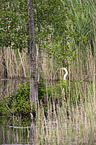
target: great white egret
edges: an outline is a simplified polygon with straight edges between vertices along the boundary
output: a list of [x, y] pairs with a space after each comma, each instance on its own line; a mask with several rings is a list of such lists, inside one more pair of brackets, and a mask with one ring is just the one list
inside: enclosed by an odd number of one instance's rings
[[61, 68], [62, 71], [63, 69], [66, 73], [65, 72], [63, 80], [66, 80], [66, 78], [68, 74], [68, 72], [66, 68]]

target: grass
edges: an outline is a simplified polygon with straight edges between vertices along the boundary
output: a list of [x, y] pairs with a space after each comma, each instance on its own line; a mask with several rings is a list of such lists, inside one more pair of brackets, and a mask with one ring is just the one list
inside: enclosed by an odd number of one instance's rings
[[[94, 104], [92, 89], [88, 88], [90, 93], [89, 96], [85, 95], [85, 102], [82, 101], [82, 96], [80, 96], [80, 100], [79, 104], [73, 105], [75, 104], [71, 103], [71, 106], [69, 101], [65, 102], [63, 100], [62, 105], [62, 107], [58, 106], [55, 106], [53, 101], [53, 112], [51, 103], [48, 104], [48, 118], [45, 117], [43, 107], [40, 109], [38, 109], [38, 115], [36, 123], [36, 138], [37, 144], [65, 144], [63, 145], [70, 144], [94, 144], [96, 135], [96, 103]], [[57, 107], [57, 111], [56, 113], [56, 109]]]

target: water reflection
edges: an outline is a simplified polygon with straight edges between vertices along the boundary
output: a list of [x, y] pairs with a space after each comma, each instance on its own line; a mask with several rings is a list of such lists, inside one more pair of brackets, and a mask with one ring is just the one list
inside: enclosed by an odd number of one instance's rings
[[[29, 118], [29, 120], [25, 118], [25, 120], [23, 119], [22, 121], [21, 117], [13, 117], [15, 116], [7, 117], [3, 117], [5, 116], [1, 117], [0, 115], [0, 144], [30, 144], [28, 143], [34, 144], [35, 140], [35, 134], [34, 136], [35, 129], [35, 127], [34, 122], [33, 124]], [[1, 92], [0, 90], [1, 94], [0, 97], [1, 101], [5, 96], [8, 96], [16, 92], [16, 90], [19, 84], [21, 84], [27, 81], [25, 80], [27, 79], [0, 79], [0, 84]]]
[[[36, 128], [34, 123], [31, 122], [31, 120], [27, 121], [29, 120], [25, 121], [24, 120], [22, 121], [23, 120], [19, 117], [15, 117], [14, 116], [10, 117], [1, 117], [0, 120], [0, 141], [1, 139], [0, 143], [3, 144], [36, 144], [35, 141], [35, 132]], [[23, 125], [24, 125], [24, 122], [26, 126], [25, 126], [22, 126], [22, 122], [23, 123]]]
[[[43, 108], [39, 108], [42, 110], [39, 113], [39, 118], [37, 118], [37, 120], [36, 124], [31, 122], [31, 120], [27, 118], [22, 119], [21, 117], [17, 117], [13, 116], [9, 117], [1, 117], [0, 120], [0, 143], [3, 144], [69, 144], [74, 144], [72, 145], [79, 144], [96, 144], [96, 140], [95, 142], [96, 136], [96, 104], [94, 104], [94, 99], [92, 103], [93, 90], [92, 92], [93, 89], [89, 90], [90, 88], [88, 83], [83, 82], [78, 85], [79, 90], [77, 95], [79, 98], [79, 94], [80, 96], [80, 102], [78, 106], [78, 101], [75, 107], [73, 103], [72, 106], [68, 104], [70, 102], [65, 102], [63, 103], [61, 109], [58, 105], [57, 109], [57, 113], [56, 111], [53, 107], [54, 110], [53, 113], [49, 110], [52, 110], [52, 107], [50, 103], [48, 107], [50, 109], [48, 110], [49, 114], [49, 118], [47, 120], [45, 117], [43, 112], [44, 112]], [[2, 100], [4, 96], [5, 96], [15, 92], [17, 88], [18, 84], [20, 84], [26, 81], [27, 80], [1, 80], [0, 83], [2, 91]], [[52, 121], [52, 115], [54, 116], [54, 121]], [[84, 98], [85, 103], [84, 104], [82, 98]], [[72, 84], [72, 85], [74, 89], [75, 84]], [[75, 89], [74, 91], [74, 97], [75, 95]], [[85, 97], [81, 97], [81, 95], [84, 96]], [[58, 114], [56, 117], [56, 113]]]

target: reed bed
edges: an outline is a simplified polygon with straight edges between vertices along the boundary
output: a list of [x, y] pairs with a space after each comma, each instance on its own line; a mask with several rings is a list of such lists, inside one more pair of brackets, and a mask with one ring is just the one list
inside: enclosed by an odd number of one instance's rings
[[38, 108], [37, 118], [36, 125], [36, 144], [66, 144], [94, 144], [96, 141], [96, 104], [94, 104], [93, 91], [91, 87], [90, 89], [90, 85], [85, 87], [88, 89], [89, 93], [88, 95], [84, 93], [85, 101], [84, 103], [82, 99], [82, 94], [80, 94], [80, 101], [78, 105], [76, 102], [75, 106], [71, 101], [71, 106], [69, 100], [66, 102], [64, 102], [63, 100], [61, 108], [59, 105], [56, 106], [53, 100], [53, 106], [49, 101], [48, 106], [48, 117], [46, 118], [44, 114], [44, 108], [42, 107]]
[[[47, 108], [48, 114], [46, 118], [42, 104], [38, 104], [36, 115], [37, 115], [35, 128], [34, 133], [35, 143], [36, 145], [43, 144], [66, 145], [85, 144], [89, 144], [91, 145], [96, 144], [96, 78], [95, 80], [96, 74], [96, 24], [95, 26], [96, 20], [96, 4], [94, 0], [90, 0], [86, 1], [82, 0], [71, 0], [69, 1], [64, 1], [64, 5], [69, 6], [71, 11], [74, 15], [76, 22], [71, 27], [72, 32], [77, 33], [79, 38], [78, 43], [76, 39], [70, 38], [69, 45], [70, 50], [72, 50], [72, 41], [74, 41], [74, 47], [76, 47], [75, 51], [76, 55], [75, 59], [73, 61], [71, 58], [65, 59], [65, 64], [67, 67], [69, 74], [67, 78], [68, 79], [67, 83], [66, 88], [62, 89], [62, 94], [64, 98], [62, 101], [62, 105], [60, 106], [58, 98], [58, 103], [56, 106], [53, 98], [52, 103], [47, 99]], [[27, 77], [29, 74], [29, 64], [28, 57], [25, 52], [19, 52], [19, 50], [13, 50], [8, 48], [4, 48], [3, 56], [6, 62], [7, 71], [9, 77], [17, 76], [22, 77], [20, 76]], [[41, 50], [41, 66], [40, 71], [43, 72], [43, 77], [45, 82], [46, 88], [46, 94], [49, 99], [48, 88], [48, 84], [54, 85], [53, 80], [60, 80], [64, 73], [60, 71], [60, 67], [65, 67], [62, 62], [58, 65], [58, 60], [52, 56], [49, 58], [46, 50]], [[52, 98], [56, 96], [60, 97], [60, 94], [56, 94], [57, 92], [53, 93], [53, 90], [51, 89]], [[68, 99], [65, 99], [65, 92], [66, 89]], [[36, 56], [36, 61], [38, 61], [38, 52]], [[1, 56], [0, 58], [1, 62], [2, 60]], [[2, 55], [2, 50], [0, 52]], [[3, 74], [3, 70], [1, 73]]]
[[[14, 50], [14, 49], [4, 47], [2, 48], [0, 54], [1, 52], [1, 60], [0, 58], [2, 66], [1, 67], [1, 71], [0, 69], [1, 76], [2, 78], [6, 77], [11, 78], [19, 78], [23, 77], [26, 78], [29, 74], [29, 65], [26, 65], [29, 63], [29, 59], [27, 53], [27, 48], [24, 53], [24, 51], [22, 51], [22, 54], [19, 50], [19, 49]], [[4, 72], [5, 70], [7, 74], [5, 77]]]

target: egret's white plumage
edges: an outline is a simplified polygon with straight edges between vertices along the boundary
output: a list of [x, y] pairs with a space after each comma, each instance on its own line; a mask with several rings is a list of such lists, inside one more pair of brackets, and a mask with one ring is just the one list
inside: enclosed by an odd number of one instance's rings
[[60, 68], [66, 72], [66, 74], [64, 74], [64, 76], [63, 80], [66, 80], [66, 78], [68, 74], [68, 72], [66, 68]]

